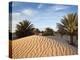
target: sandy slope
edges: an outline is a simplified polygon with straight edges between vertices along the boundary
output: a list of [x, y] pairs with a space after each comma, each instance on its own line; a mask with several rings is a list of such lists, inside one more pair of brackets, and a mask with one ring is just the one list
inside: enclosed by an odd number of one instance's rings
[[33, 36], [25, 37], [20, 39], [14, 40], [12, 42], [12, 58], [18, 58], [31, 57], [37, 57], [50, 56], [57, 56], [68, 55], [72, 55], [77, 54], [77, 49], [71, 46], [64, 42], [65, 43], [61, 42], [60, 42], [57, 40], [52, 39], [47, 37], [42, 36], [38, 36], [34, 35]]

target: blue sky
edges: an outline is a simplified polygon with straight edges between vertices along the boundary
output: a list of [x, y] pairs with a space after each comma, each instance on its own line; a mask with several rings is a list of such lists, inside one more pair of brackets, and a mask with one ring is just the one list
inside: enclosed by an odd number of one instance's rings
[[60, 21], [63, 17], [64, 16], [65, 16], [69, 13], [77, 13], [78, 11], [78, 7], [75, 5], [68, 5], [54, 4], [39, 3], [22, 2], [13, 2], [11, 8], [12, 6], [12, 13], [10, 10], [9, 13], [12, 14], [12, 32], [15, 32], [16, 26], [16, 24], [19, 24], [17, 23], [26, 19], [30, 21], [34, 26], [36, 28], [40, 28], [38, 29], [43, 30], [47, 27], [50, 27], [56, 31], [57, 29], [57, 27], [56, 23], [60, 23]]

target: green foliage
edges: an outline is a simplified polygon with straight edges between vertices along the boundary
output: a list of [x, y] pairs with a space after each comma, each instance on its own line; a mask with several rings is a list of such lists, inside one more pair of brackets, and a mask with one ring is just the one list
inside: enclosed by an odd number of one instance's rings
[[41, 32], [40, 31], [38, 28], [33, 28], [33, 33], [37, 35]]
[[43, 33], [44, 36], [50, 36], [54, 35], [54, 33], [53, 29], [50, 28], [46, 28], [44, 32]]
[[61, 21], [62, 22], [57, 24], [58, 28], [58, 32], [62, 34], [66, 34], [70, 35], [70, 43], [73, 43], [73, 35], [76, 35], [78, 30], [78, 17], [76, 13], [75, 14], [71, 13], [73, 14], [68, 14], [66, 17], [65, 15]]
[[28, 36], [34, 34], [32, 33], [33, 23], [32, 25], [29, 21], [25, 20], [21, 22], [18, 23], [20, 24], [17, 24], [16, 29], [17, 27], [16, 32], [17, 37], [20, 37], [18, 38]]

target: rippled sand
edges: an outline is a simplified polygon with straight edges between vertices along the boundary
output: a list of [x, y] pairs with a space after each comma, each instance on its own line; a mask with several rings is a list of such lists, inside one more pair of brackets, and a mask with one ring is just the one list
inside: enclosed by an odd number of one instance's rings
[[34, 35], [32, 36], [26, 37], [19, 39], [13, 40], [12, 43], [12, 58], [21, 58], [34, 57], [40, 57], [53, 56], [58, 56], [69, 55], [73, 55], [77, 54], [77, 49], [75, 47], [71, 46], [64, 42], [61, 42], [61, 41], [50, 38], [43, 36], [38, 36]]

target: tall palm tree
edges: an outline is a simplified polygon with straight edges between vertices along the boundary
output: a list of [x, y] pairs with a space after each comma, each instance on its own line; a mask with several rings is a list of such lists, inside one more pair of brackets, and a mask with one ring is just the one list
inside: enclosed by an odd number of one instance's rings
[[17, 27], [16, 32], [17, 37], [22, 37], [27, 36], [32, 34], [33, 23], [32, 25], [29, 21], [25, 20], [21, 22], [18, 23], [20, 24], [17, 24], [16, 29]]
[[72, 14], [68, 14], [68, 15], [63, 17], [63, 19], [61, 19], [61, 23], [58, 23], [58, 27], [60, 31], [62, 28], [62, 32], [64, 32], [66, 34], [70, 35], [70, 42], [68, 43], [73, 44], [73, 37], [75, 34], [76, 32], [77, 34], [78, 26], [78, 17], [76, 13], [75, 14], [71, 13]]

